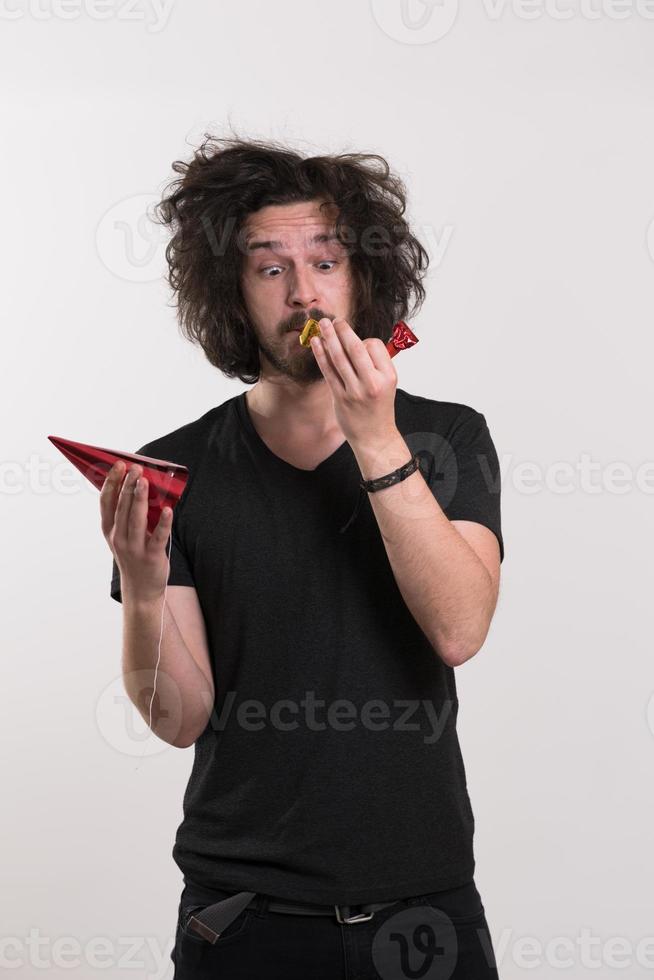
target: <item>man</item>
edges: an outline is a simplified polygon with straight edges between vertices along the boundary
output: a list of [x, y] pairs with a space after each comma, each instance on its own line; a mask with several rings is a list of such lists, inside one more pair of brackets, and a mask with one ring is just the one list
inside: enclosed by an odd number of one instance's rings
[[[496, 605], [502, 556], [498, 459], [484, 416], [469, 406], [410, 394], [397, 387], [397, 370], [385, 347], [394, 323], [408, 315], [411, 296], [422, 302], [426, 254], [404, 221], [405, 189], [379, 156], [352, 154], [305, 158], [277, 144], [208, 138], [159, 205], [158, 214], [173, 232], [168, 252], [169, 280], [178, 297], [180, 325], [221, 372], [255, 386], [137, 451], [188, 466], [190, 478], [173, 515], [166, 511], [153, 535], [146, 532], [147, 488], [133, 492], [139, 467], [114, 469], [101, 493], [102, 528], [114, 556], [111, 595], [124, 604], [123, 670], [127, 692], [158, 736], [179, 747], [196, 746], [173, 856], [184, 875], [173, 958], [177, 980], [201, 976], [276, 978], [400, 977], [428, 953], [447, 977], [497, 977], [483, 905], [474, 880], [473, 817], [456, 730], [457, 700], [454, 669], [475, 655], [484, 643]], [[298, 334], [309, 315], [320, 321], [321, 339], [304, 348]], [[362, 494], [360, 483], [392, 475], [390, 479]]]

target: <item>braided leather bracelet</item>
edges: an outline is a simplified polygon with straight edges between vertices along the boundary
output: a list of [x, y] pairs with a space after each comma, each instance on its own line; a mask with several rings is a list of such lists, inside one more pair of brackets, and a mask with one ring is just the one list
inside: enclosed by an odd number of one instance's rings
[[368, 492], [375, 492], [402, 481], [414, 472], [418, 468], [420, 460], [420, 454], [416, 453], [412, 457], [410, 461], [394, 471], [382, 477], [367, 481], [361, 480], [360, 485], [361, 489]]

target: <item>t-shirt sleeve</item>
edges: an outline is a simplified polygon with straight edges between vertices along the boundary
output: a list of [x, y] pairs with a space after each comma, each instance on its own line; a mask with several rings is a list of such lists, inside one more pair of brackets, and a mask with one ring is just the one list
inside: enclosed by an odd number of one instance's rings
[[449, 520], [465, 520], [479, 523], [491, 529], [498, 539], [501, 563], [504, 556], [504, 547], [501, 526], [501, 477], [498, 457], [484, 414], [472, 410], [454, 429], [439, 459], [435, 460], [428, 476], [428, 482]]

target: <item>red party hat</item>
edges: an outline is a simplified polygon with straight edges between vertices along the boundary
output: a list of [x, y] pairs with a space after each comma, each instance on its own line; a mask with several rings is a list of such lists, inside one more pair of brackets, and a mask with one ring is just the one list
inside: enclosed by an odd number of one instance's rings
[[164, 506], [174, 508], [183, 493], [189, 474], [188, 469], [183, 465], [138, 454], [113, 450], [77, 442], [50, 435], [48, 439], [57, 447], [96, 488], [101, 489], [112, 465], [120, 458], [127, 464], [126, 474], [132, 464], [137, 463], [142, 466], [142, 476], [148, 480], [148, 502], [147, 525], [148, 531], [152, 532], [157, 524]]

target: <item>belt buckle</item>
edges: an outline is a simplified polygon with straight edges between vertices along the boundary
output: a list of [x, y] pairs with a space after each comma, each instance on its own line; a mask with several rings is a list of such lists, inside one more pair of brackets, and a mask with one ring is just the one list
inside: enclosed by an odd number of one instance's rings
[[[350, 905], [339, 905], [335, 904], [336, 916], [338, 922], [342, 924], [368, 921], [373, 918], [374, 912], [356, 914], [352, 916], [348, 915], [350, 909]], [[345, 910], [345, 917], [342, 917], [341, 912], [341, 908]]]

